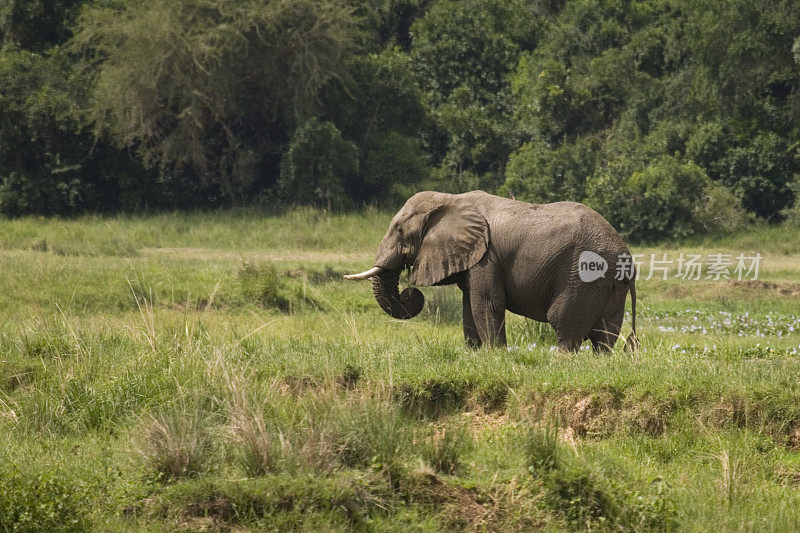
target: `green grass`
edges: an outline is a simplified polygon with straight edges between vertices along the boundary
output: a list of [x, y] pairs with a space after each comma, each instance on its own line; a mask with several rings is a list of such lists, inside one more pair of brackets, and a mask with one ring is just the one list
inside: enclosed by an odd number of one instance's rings
[[637, 285], [641, 353], [558, 354], [551, 328], [508, 315], [509, 350], [468, 350], [461, 339], [459, 291], [450, 287], [424, 289], [428, 304], [420, 317], [403, 323], [381, 313], [367, 283], [344, 282], [340, 274], [369, 266], [391, 213], [333, 216], [302, 209], [278, 217], [247, 211], [65, 220], [29, 218], [0, 222], [0, 446], [0, 530], [390, 530], [761, 530], [791, 531], [800, 528], [800, 319], [797, 311], [800, 255], [796, 227], [760, 227], [742, 234], [661, 247], [635, 248], [634, 253], [760, 252], [764, 257], [762, 283], [640, 279]]

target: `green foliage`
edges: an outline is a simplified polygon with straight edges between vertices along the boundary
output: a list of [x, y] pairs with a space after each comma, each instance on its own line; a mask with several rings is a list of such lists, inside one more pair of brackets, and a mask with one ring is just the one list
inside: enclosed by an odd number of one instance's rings
[[[559, 176], [558, 169], [569, 166], [579, 168], [583, 175], [613, 185], [604, 175], [617, 174], [616, 184], [625, 181], [660, 157], [686, 157], [737, 197], [748, 211], [767, 219], [779, 217], [780, 211], [794, 200], [787, 184], [800, 169], [800, 162], [791, 143], [791, 115], [797, 111], [791, 96], [797, 92], [798, 67], [784, 51], [792, 46], [798, 16], [787, 2], [691, 2], [678, 7], [669, 1], [641, 1], [628, 4], [572, 1], [553, 17], [537, 47], [520, 58], [512, 83], [519, 127], [534, 139], [543, 139], [555, 151], [582, 153], [577, 165], [561, 165], [549, 175]], [[546, 198], [542, 191], [564, 194], [558, 181], [527, 169], [537, 166], [548, 168], [537, 142], [527, 144], [510, 158], [506, 186]], [[685, 218], [685, 204], [693, 202], [686, 188], [669, 200], [677, 202], [670, 216], [674, 222], [654, 221], [653, 226], [664, 227]], [[580, 148], [596, 142], [603, 158]], [[701, 224], [691, 231], [705, 231], [714, 228]], [[689, 230], [681, 229], [659, 233], [678, 235]]]
[[45, 0], [28, 0], [23, 2], [16, 1], [4, 2], [0, 5], [0, 43], [4, 45], [14, 43], [22, 48], [39, 51], [63, 42], [69, 37], [72, 25], [79, 9], [84, 0], [63, 0], [56, 2]]
[[429, 148], [441, 161], [438, 174], [439, 188], [461, 192], [476, 187], [493, 189], [499, 184], [505, 162], [514, 142], [514, 127], [505, 120], [511, 105], [507, 76], [516, 61], [518, 47], [503, 31], [502, 2], [462, 2], [443, 0], [434, 4], [431, 10], [412, 26], [413, 44], [411, 56], [419, 85], [424, 92], [430, 116], [434, 124], [429, 135]]
[[163, 188], [154, 182], [153, 178], [126, 154], [111, 148], [103, 139], [93, 140], [90, 134], [77, 132], [81, 128], [76, 100], [86, 96], [83, 81], [74, 78], [72, 68], [61, 54], [43, 55], [7, 46], [0, 51], [0, 213], [17, 216], [30, 213], [49, 214], [72, 214], [84, 211], [106, 211], [141, 207], [149, 200], [156, 205], [167, 203], [164, 199], [157, 199]]
[[[271, 205], [302, 204], [336, 209], [396, 203], [423, 188], [460, 192], [476, 188], [537, 202], [569, 200], [594, 202], [629, 234], [657, 238], [714, 231], [743, 221], [735, 203], [762, 220], [781, 221], [796, 200], [795, 176], [800, 174], [796, 119], [800, 112], [800, 45], [797, 7], [789, 0], [688, 1], [648, 0], [587, 2], [583, 0], [294, 0], [230, 2], [226, 0], [64, 1], [5, 2], [0, 11], [0, 213], [17, 216], [29, 213], [73, 215], [81, 212], [216, 206], [253, 201]], [[688, 189], [667, 193], [652, 182], [668, 170], [665, 157], [696, 166], [717, 186], [702, 185], [713, 213], [698, 213]], [[621, 213], [618, 190], [600, 191], [598, 183], [628, 188], [640, 207]], [[643, 201], [642, 190], [659, 189]]]
[[297, 129], [281, 162], [280, 195], [287, 202], [299, 205], [314, 205], [327, 208], [330, 212], [333, 208], [340, 209], [347, 205], [348, 197], [345, 192], [345, 185], [358, 171], [358, 150], [352, 142], [343, 139], [338, 129], [331, 122], [321, 122], [315, 116]]
[[318, 309], [322, 306], [316, 299], [309, 294], [304, 284], [300, 286], [290, 281], [284, 272], [279, 272], [274, 264], [269, 262], [244, 261], [238, 271], [238, 278], [242, 294], [246, 302], [254, 302], [267, 309], [273, 309], [283, 312], [290, 312], [307, 305]]
[[422, 449], [422, 459], [437, 472], [450, 475], [456, 474], [462, 466], [462, 457], [472, 446], [472, 439], [467, 429], [461, 426], [448, 426], [429, 436]]
[[505, 76], [515, 63], [517, 50], [515, 45], [503, 32], [493, 12], [499, 3], [489, 2], [440, 0], [433, 5], [432, 9], [412, 27], [413, 41], [412, 56], [422, 88], [436, 104], [443, 104], [455, 90], [463, 88], [468, 92], [470, 100], [483, 104], [496, 103], [506, 90]]
[[790, 186], [793, 176], [799, 170], [796, 148], [790, 148], [786, 139], [773, 132], [759, 132], [743, 142], [719, 124], [711, 123], [706, 125], [690, 138], [687, 144], [687, 155], [707, 169], [711, 178], [722, 183], [742, 197], [744, 207], [758, 215], [767, 218], [778, 216], [781, 210], [790, 205], [796, 196]]
[[[630, 160], [615, 161], [598, 175], [592, 177], [587, 187], [588, 203], [614, 223], [622, 234], [636, 240], [652, 241], [664, 238], [681, 238], [697, 233], [712, 230], [732, 230], [741, 224], [743, 217], [732, 194], [710, 180], [701, 167], [669, 156], [661, 156], [643, 169], [631, 172]], [[711, 214], [705, 211], [713, 205], [718, 211]]]
[[596, 143], [585, 137], [574, 144], [565, 143], [552, 148], [541, 142], [530, 142], [525, 144], [517, 151], [511, 155], [506, 172], [506, 179], [498, 194], [506, 195], [513, 191], [517, 199], [535, 203], [545, 203], [559, 201], [582, 201], [585, 197], [585, 181], [594, 171]]
[[94, 4], [83, 9], [72, 46], [85, 57], [84, 70], [91, 78], [93, 94], [87, 114], [96, 132], [110, 134], [119, 146], [136, 148], [145, 164], [160, 168], [165, 173], [187, 173], [203, 185], [214, 185], [223, 195], [235, 195], [261, 178], [263, 188], [277, 173], [277, 154], [299, 118], [308, 117], [316, 107], [319, 89], [333, 79], [347, 77], [346, 60], [359, 35], [350, 10], [339, 3], [310, 0], [284, 0], [266, 3], [254, 0], [232, 3], [220, 0], [149, 1]]
[[339, 83], [329, 84], [320, 96], [326, 111], [323, 116], [335, 124], [359, 149], [359, 172], [352, 173], [343, 182], [347, 198], [355, 202], [399, 203], [415, 192], [428, 175], [427, 155], [423, 149], [420, 134], [426, 119], [426, 111], [422, 102], [422, 95], [414, 80], [409, 56], [396, 48], [390, 47], [380, 52], [355, 57], [350, 64], [350, 81], [346, 86]]
[[385, 199], [393, 200], [397, 202], [402, 201], [414, 194], [416, 187], [427, 178], [429, 173], [424, 154], [421, 149], [417, 140], [392, 131], [385, 136], [377, 138], [368, 145], [361, 169], [361, 173], [365, 183], [374, 191], [373, 197], [381, 196]]
[[5, 464], [0, 471], [0, 530], [19, 532], [51, 531], [56, 532], [77, 532], [90, 530], [87, 517], [89, 509], [83, 498], [83, 491], [63, 481], [57, 472], [49, 471], [37, 472], [29, 468], [21, 469], [19, 465], [14, 466]]

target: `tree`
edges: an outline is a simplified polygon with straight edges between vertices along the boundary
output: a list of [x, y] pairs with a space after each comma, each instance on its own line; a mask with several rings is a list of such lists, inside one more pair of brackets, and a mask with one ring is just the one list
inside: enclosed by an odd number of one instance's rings
[[69, 38], [74, 20], [84, 0], [6, 0], [0, 4], [0, 42], [4, 45], [12, 44], [24, 49], [39, 52], [43, 52], [53, 46], [64, 42]]
[[428, 148], [440, 163], [438, 174], [445, 184], [459, 190], [477, 187], [493, 190], [500, 182], [507, 157], [515, 143], [513, 125], [509, 120], [511, 107], [510, 92], [507, 77], [517, 60], [518, 47], [505, 33], [505, 13], [500, 2], [439, 0], [425, 16], [417, 20], [412, 27], [412, 48], [410, 54], [419, 85], [423, 92], [431, 123], [426, 136]]
[[317, 111], [319, 89], [334, 78], [347, 78], [347, 60], [359, 39], [356, 22], [347, 6], [332, 0], [244, 0], [232, 3], [226, 0], [144, 0], [135, 2], [113, 1], [90, 5], [82, 11], [72, 49], [83, 54], [85, 73], [92, 80], [93, 94], [86, 114], [97, 135], [109, 134], [118, 146], [135, 148], [146, 165], [159, 168], [163, 175], [186, 175], [203, 187], [217, 187], [223, 196], [238, 197], [254, 185], [261, 188], [275, 181], [281, 152], [296, 124]]
[[[606, 217], [624, 236], [634, 240], [651, 242], [666, 238], [680, 238], [713, 230], [732, 230], [741, 225], [745, 218], [736, 198], [723, 187], [709, 179], [703, 169], [694, 164], [669, 156], [661, 156], [640, 170], [631, 172], [631, 165], [637, 164], [625, 156], [608, 165], [587, 181], [587, 203]], [[716, 212], [707, 212], [712, 207]]]
[[287, 202], [298, 205], [314, 205], [327, 208], [328, 212], [335, 208], [341, 209], [349, 203], [345, 190], [345, 185], [358, 170], [358, 150], [353, 143], [343, 139], [338, 129], [331, 122], [321, 122], [315, 116], [297, 129], [281, 163], [281, 172], [279, 186], [281, 197]]

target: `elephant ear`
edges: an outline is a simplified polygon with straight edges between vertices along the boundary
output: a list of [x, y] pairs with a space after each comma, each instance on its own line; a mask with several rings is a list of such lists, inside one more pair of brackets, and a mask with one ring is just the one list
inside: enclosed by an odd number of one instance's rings
[[465, 270], [475, 265], [486, 252], [489, 240], [488, 224], [482, 215], [472, 207], [444, 206], [431, 213], [415, 262], [411, 269], [410, 282], [417, 286], [431, 286], [451, 275]]

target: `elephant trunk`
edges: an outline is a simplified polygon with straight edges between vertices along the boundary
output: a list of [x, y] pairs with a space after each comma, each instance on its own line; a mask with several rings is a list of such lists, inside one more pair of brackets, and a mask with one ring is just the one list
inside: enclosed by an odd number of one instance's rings
[[414, 317], [419, 314], [423, 307], [424, 303], [424, 297], [422, 293], [419, 289], [410, 287], [405, 289], [400, 294], [398, 290], [399, 276], [401, 271], [399, 270], [387, 270], [372, 278], [374, 296], [381, 308], [388, 314], [396, 319], [408, 319]]

